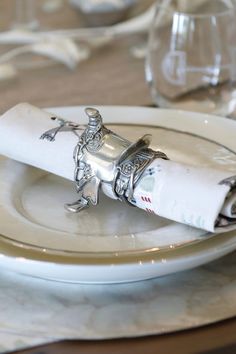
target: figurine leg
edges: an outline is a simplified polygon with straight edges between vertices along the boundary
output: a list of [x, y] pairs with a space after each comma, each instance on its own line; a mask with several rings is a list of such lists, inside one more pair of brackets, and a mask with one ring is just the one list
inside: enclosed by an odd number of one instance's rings
[[65, 206], [66, 210], [75, 213], [77, 213], [89, 207], [89, 203], [87, 199], [86, 199], [82, 196], [80, 196], [80, 197], [76, 202], [72, 203], [65, 204]]

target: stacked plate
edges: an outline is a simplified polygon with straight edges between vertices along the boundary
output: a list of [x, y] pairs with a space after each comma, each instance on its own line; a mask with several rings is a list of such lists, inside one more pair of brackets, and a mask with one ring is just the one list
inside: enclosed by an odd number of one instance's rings
[[[8, 269], [33, 276], [61, 281], [87, 283], [107, 283], [135, 281], [160, 276], [195, 267], [218, 258], [236, 249], [236, 232], [214, 235], [155, 216], [104, 197], [100, 202], [99, 206], [88, 209], [77, 215], [68, 214], [64, 208], [64, 204], [76, 200], [76, 193], [72, 183], [61, 178], [11, 160], [0, 158], [0, 203], [1, 207], [0, 218], [0, 265]], [[207, 166], [236, 172], [236, 144], [235, 140], [236, 122], [227, 119], [201, 114], [178, 111], [136, 107], [102, 107], [97, 107], [102, 114], [106, 125], [112, 126], [112, 130], [132, 141], [146, 133], [153, 134], [153, 148], [159, 148], [173, 160], [201, 166]], [[71, 120], [83, 114], [84, 107], [57, 107], [48, 110], [53, 113]]]

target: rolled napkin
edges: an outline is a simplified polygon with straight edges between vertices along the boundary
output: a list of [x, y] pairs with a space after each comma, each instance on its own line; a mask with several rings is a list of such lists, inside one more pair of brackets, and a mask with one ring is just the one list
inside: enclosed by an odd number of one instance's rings
[[[236, 216], [235, 212], [236, 198], [234, 191], [236, 184], [236, 177], [227, 172], [204, 168], [200, 168], [178, 163], [160, 157], [165, 155], [158, 152], [142, 172], [132, 192], [130, 203], [151, 213], [185, 224], [212, 232], [219, 232], [232, 230], [236, 224]], [[58, 117], [51, 117], [53, 115], [26, 103], [21, 103], [8, 111], [0, 118], [0, 154], [10, 158], [47, 171], [73, 181], [75, 177], [75, 167], [73, 157], [74, 152], [82, 133], [86, 127], [82, 125], [79, 116], [77, 122], [70, 122], [60, 131], [63, 120]], [[115, 198], [109, 185], [102, 180], [100, 185], [104, 193], [110, 197]], [[114, 134], [118, 140], [121, 138]], [[127, 140], [123, 139], [125, 145]]]

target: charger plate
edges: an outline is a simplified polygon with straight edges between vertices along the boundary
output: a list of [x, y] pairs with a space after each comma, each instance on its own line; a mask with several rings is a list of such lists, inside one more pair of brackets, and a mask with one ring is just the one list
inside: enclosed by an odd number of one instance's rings
[[[76, 199], [73, 183], [26, 165], [10, 160], [2, 158], [0, 162], [0, 233], [0, 266], [28, 275], [61, 281], [88, 283], [107, 283], [135, 281], [160, 276], [195, 267], [218, 258], [236, 249], [236, 233], [232, 232], [218, 235], [214, 235], [160, 218], [113, 200], [102, 198], [99, 206], [87, 210], [78, 215], [67, 214], [63, 207], [65, 203]], [[133, 141], [145, 133], [150, 133], [153, 137], [153, 147], [166, 152], [170, 159], [181, 162], [227, 170], [235, 174], [236, 168], [236, 144], [235, 140], [236, 122], [214, 116], [187, 112], [138, 107], [130, 107], [100, 106], [100, 110], [106, 124], [119, 134]], [[68, 119], [85, 123], [84, 107], [57, 107], [49, 109], [50, 112]]]

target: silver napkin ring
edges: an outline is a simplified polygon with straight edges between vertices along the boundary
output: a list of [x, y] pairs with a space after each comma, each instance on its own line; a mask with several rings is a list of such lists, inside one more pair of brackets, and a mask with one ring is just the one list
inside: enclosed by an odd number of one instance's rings
[[153, 160], [157, 158], [167, 159], [167, 156], [163, 153], [159, 151], [153, 151], [150, 149], [145, 149], [131, 155], [124, 161], [121, 162], [119, 166], [117, 166], [117, 173], [114, 179], [113, 190], [119, 200], [128, 202], [132, 204], [134, 190], [135, 186], [139, 180], [142, 175], [144, 171]]
[[77, 145], [74, 151], [75, 170], [74, 177], [79, 198], [76, 202], [66, 205], [67, 210], [74, 212], [78, 212], [92, 205], [97, 205], [99, 198], [99, 190], [102, 184], [106, 185], [107, 189], [111, 191], [112, 198], [127, 202], [132, 205], [133, 193], [136, 185], [145, 169], [154, 159], [158, 158], [167, 159], [167, 156], [162, 152], [158, 151], [154, 151], [148, 147], [151, 141], [151, 135], [145, 135], [133, 143], [121, 137], [105, 127], [103, 124], [102, 118], [98, 110], [91, 108], [86, 108], [85, 111], [89, 119], [88, 125], [80, 137]]
[[[57, 133], [64, 131], [71, 131], [78, 136], [79, 140], [74, 150], [73, 156], [75, 164], [74, 179], [79, 197], [77, 201], [66, 205], [66, 209], [72, 212], [78, 212], [92, 205], [97, 205], [99, 200], [99, 190], [101, 186], [108, 191], [110, 197], [124, 201], [132, 205], [134, 190], [143, 173], [153, 160], [157, 158], [168, 159], [166, 155], [160, 151], [155, 151], [149, 148], [151, 137], [150, 135], [145, 135], [133, 143], [109, 130], [103, 125], [103, 121], [99, 111], [93, 108], [86, 108], [85, 111], [89, 119], [88, 125], [84, 126], [59, 118], [51, 117], [59, 123], [59, 127], [54, 128], [44, 133], [40, 138], [54, 141]], [[81, 136], [77, 132], [83, 129]]]

